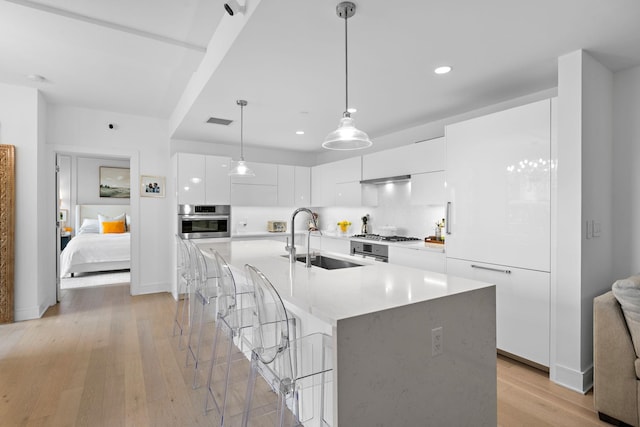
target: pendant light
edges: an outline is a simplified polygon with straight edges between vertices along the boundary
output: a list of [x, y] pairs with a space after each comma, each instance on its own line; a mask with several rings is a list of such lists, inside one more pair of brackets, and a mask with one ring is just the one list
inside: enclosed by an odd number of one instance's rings
[[235, 165], [229, 172], [228, 175], [233, 176], [244, 176], [251, 177], [256, 175], [246, 164], [243, 153], [243, 109], [247, 104], [247, 100], [237, 100], [236, 103], [240, 106], [241, 110], [241, 120], [240, 127], [241, 125], [240, 138], [241, 150], [240, 159]]
[[355, 15], [356, 4], [346, 1], [338, 4], [336, 8], [336, 13], [339, 18], [344, 19], [345, 27], [345, 109], [338, 128], [334, 131], [329, 133], [322, 144], [323, 148], [334, 150], [352, 150], [370, 147], [372, 143], [367, 134], [354, 126], [354, 122], [348, 109], [348, 58], [347, 19]]

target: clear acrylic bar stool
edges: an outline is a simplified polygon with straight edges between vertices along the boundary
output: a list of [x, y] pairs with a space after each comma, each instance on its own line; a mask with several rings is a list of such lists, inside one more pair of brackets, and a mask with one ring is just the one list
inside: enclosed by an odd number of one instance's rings
[[182, 338], [186, 333], [186, 329], [190, 320], [190, 295], [193, 279], [191, 273], [189, 251], [186, 242], [176, 234], [175, 237], [177, 257], [177, 266], [176, 270], [177, 280], [177, 296], [175, 313], [174, 318], [173, 335], [175, 336], [178, 328], [180, 335], [178, 345], [179, 350], [183, 348]]
[[[209, 402], [212, 401], [220, 416], [220, 425], [224, 426], [228, 392], [229, 390], [231, 365], [238, 357], [232, 357], [233, 348], [237, 350], [236, 354], [241, 359], [246, 358], [241, 349], [245, 346], [250, 347], [250, 343], [243, 340], [242, 330], [252, 327], [253, 309], [248, 307], [240, 308], [239, 303], [239, 298], [252, 292], [252, 288], [242, 283], [237, 284], [230, 267], [218, 252], [214, 251], [206, 255], [214, 258], [219, 272], [217, 298], [216, 330], [213, 343], [211, 360], [207, 382], [207, 391], [205, 399], [205, 414], [209, 409]], [[221, 347], [220, 343], [223, 332], [227, 337], [226, 358], [223, 362], [217, 363], [218, 359], [217, 354]], [[224, 363], [224, 379], [221, 385], [215, 382], [215, 368]], [[221, 403], [216, 397], [216, 391], [213, 384], [219, 385], [221, 389]], [[233, 344], [235, 339], [240, 349]]]
[[[187, 343], [186, 366], [189, 366], [189, 361], [194, 360], [194, 369], [193, 388], [198, 388], [198, 371], [201, 364], [200, 353], [205, 326], [205, 312], [209, 309], [213, 318], [213, 306], [212, 302], [217, 298], [217, 294], [219, 273], [214, 262], [208, 262], [201, 251], [195, 243], [187, 240], [187, 245], [189, 249], [191, 272], [193, 279], [193, 289], [192, 293], [193, 303], [193, 309], [191, 315], [191, 325]], [[197, 329], [197, 340], [195, 343], [193, 335]]]
[[[290, 329], [289, 316], [277, 291], [268, 279], [255, 266], [245, 265], [247, 274], [254, 287], [254, 308], [252, 342], [251, 368], [246, 391], [245, 406], [242, 419], [242, 427], [247, 427], [249, 421], [253, 421], [253, 411], [263, 413], [253, 408], [253, 397], [258, 373], [264, 378], [278, 396], [278, 400], [275, 410], [275, 426], [289, 425], [295, 426], [312, 419], [315, 425], [331, 426], [330, 417], [325, 412], [326, 401], [331, 389], [333, 352], [331, 345], [331, 337], [325, 334], [317, 333], [295, 338]], [[277, 321], [272, 321], [274, 313]]]

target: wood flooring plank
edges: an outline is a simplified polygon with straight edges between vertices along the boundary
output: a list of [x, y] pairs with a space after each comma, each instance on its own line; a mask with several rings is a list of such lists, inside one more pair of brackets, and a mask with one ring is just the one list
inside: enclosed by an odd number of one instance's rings
[[74, 426], [78, 414], [83, 391], [83, 387], [76, 387], [74, 388], [66, 389], [60, 394], [56, 411], [51, 419], [51, 426], [66, 427]]

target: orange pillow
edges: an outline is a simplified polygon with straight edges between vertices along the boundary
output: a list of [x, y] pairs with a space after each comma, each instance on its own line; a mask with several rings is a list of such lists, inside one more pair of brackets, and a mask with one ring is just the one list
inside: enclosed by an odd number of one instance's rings
[[109, 233], [124, 233], [125, 231], [125, 225], [124, 221], [116, 221], [106, 222], [106, 221], [101, 223], [103, 228], [102, 231], [104, 234]]

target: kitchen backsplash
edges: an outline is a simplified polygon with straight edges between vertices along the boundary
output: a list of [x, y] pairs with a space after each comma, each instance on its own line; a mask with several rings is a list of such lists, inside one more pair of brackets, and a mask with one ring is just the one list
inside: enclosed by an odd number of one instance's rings
[[[232, 207], [231, 215], [232, 229], [232, 234], [262, 232], [267, 232], [267, 221], [271, 220], [284, 221], [287, 223], [287, 231], [290, 231], [290, 219], [293, 212], [297, 207]], [[296, 230], [306, 231], [308, 215], [301, 213], [296, 218]]]
[[[348, 235], [361, 233], [361, 219], [364, 215], [369, 214], [369, 232], [379, 234], [383, 226], [397, 226], [397, 234], [421, 238], [435, 234], [435, 224], [443, 218], [445, 213], [445, 206], [415, 206], [410, 204], [410, 192], [411, 185], [409, 182], [380, 185], [378, 189], [378, 207], [337, 207], [313, 208], [319, 215], [319, 223], [321, 230], [332, 232], [338, 231], [337, 221], [347, 220], [352, 223]], [[298, 206], [293, 207], [232, 207], [232, 234], [261, 232], [267, 231], [267, 221], [272, 220], [287, 221], [287, 230], [290, 231], [290, 219], [293, 212]], [[296, 230], [306, 230], [308, 215], [300, 213], [296, 219]]]
[[445, 216], [445, 206], [415, 206], [410, 204], [410, 182], [391, 183], [378, 186], [378, 207], [327, 207], [318, 209], [321, 230], [337, 231], [337, 222], [343, 220], [349, 220], [352, 224], [348, 234], [355, 234], [360, 233], [362, 216], [369, 214], [369, 232], [379, 234], [383, 226], [397, 226], [397, 234], [402, 235], [421, 238], [435, 234], [435, 224]]

